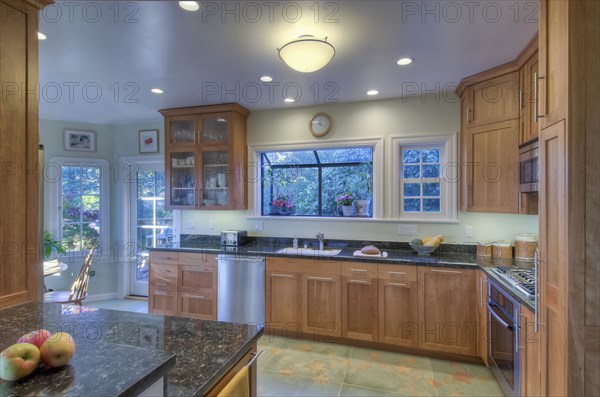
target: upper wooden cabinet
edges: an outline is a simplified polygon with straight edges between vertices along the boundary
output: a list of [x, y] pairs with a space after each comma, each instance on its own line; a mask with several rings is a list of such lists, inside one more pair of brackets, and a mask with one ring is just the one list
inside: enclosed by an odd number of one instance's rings
[[43, 164], [39, 164], [38, 151], [39, 146], [38, 129], [38, 101], [35, 96], [39, 93], [38, 80], [38, 41], [37, 37], [39, 9], [49, 1], [12, 1], [0, 1], [0, 13], [2, 20], [0, 24], [0, 85], [2, 89], [2, 99], [0, 103], [0, 158], [2, 162], [2, 177], [0, 181], [0, 248], [2, 257], [0, 261], [0, 308], [12, 306], [39, 299], [41, 295], [42, 275], [41, 236], [39, 212], [41, 204], [39, 198], [39, 186]]
[[220, 105], [160, 110], [165, 119], [165, 141], [166, 199], [167, 207], [173, 209], [247, 209], [247, 178], [246, 120], [249, 114], [248, 110], [236, 104]]
[[538, 71], [536, 34], [515, 61], [464, 79], [460, 84], [457, 91], [461, 99], [461, 130], [460, 153], [461, 172], [460, 187], [460, 211], [507, 213], [537, 213], [535, 203], [530, 202], [532, 197], [526, 197], [527, 201], [525, 206], [519, 193], [519, 146], [536, 138], [539, 134], [538, 115], [535, 105], [538, 97], [537, 80]]

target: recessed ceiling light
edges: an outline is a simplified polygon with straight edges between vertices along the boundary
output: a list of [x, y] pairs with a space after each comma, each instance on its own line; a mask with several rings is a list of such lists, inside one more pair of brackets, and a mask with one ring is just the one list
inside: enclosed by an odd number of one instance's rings
[[196, 11], [200, 9], [200, 5], [195, 1], [179, 1], [179, 6], [183, 9], [187, 11]]
[[372, 89], [374, 90], [371, 90], [367, 91], [367, 95], [372, 96], [378, 95], [380, 91]]
[[397, 62], [397, 64], [401, 66], [405, 66], [410, 64], [415, 60], [412, 58], [404, 57], [406, 58], [400, 58]]
[[46, 40], [47, 38], [48, 37], [44, 34], [40, 32], [37, 32], [38, 40]]
[[263, 82], [272, 82], [273, 80], [274, 79], [270, 76], [265, 75], [265, 76], [260, 77], [260, 80]]
[[163, 94], [164, 92], [165, 91], [159, 88], [152, 88], [151, 91], [152, 93], [159, 94]]
[[295, 99], [293, 98], [287, 97], [289, 98], [285, 98], [284, 101], [284, 102], [289, 103], [294, 103], [295, 101]]

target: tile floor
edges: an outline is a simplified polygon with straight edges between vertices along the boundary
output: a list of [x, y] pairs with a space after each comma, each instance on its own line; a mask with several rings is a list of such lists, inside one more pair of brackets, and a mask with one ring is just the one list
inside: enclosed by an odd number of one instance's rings
[[[375, 350], [330, 343], [324, 343], [264, 335], [259, 341], [259, 350], [264, 350], [258, 361], [258, 396], [432, 396], [436, 397], [471, 396], [504, 396], [490, 371], [485, 366]], [[147, 312], [147, 301], [114, 299], [105, 301], [91, 302], [85, 305], [116, 310], [132, 311], [143, 313]]]

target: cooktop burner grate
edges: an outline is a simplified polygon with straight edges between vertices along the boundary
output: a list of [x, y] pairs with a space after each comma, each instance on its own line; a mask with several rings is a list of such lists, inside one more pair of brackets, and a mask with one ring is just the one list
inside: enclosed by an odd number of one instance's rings
[[493, 269], [504, 279], [522, 291], [526, 296], [530, 298], [534, 297], [535, 291], [535, 272], [533, 268], [502, 267], [498, 267]]

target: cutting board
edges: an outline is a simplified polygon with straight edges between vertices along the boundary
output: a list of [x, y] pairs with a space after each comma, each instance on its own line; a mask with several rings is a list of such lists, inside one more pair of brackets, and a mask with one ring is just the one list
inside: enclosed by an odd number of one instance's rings
[[378, 259], [384, 259], [388, 257], [388, 253], [386, 252], [380, 252], [380, 254], [365, 254], [360, 251], [361, 250], [356, 250], [355, 252], [354, 250], [353, 256], [360, 257], [364, 257]]

